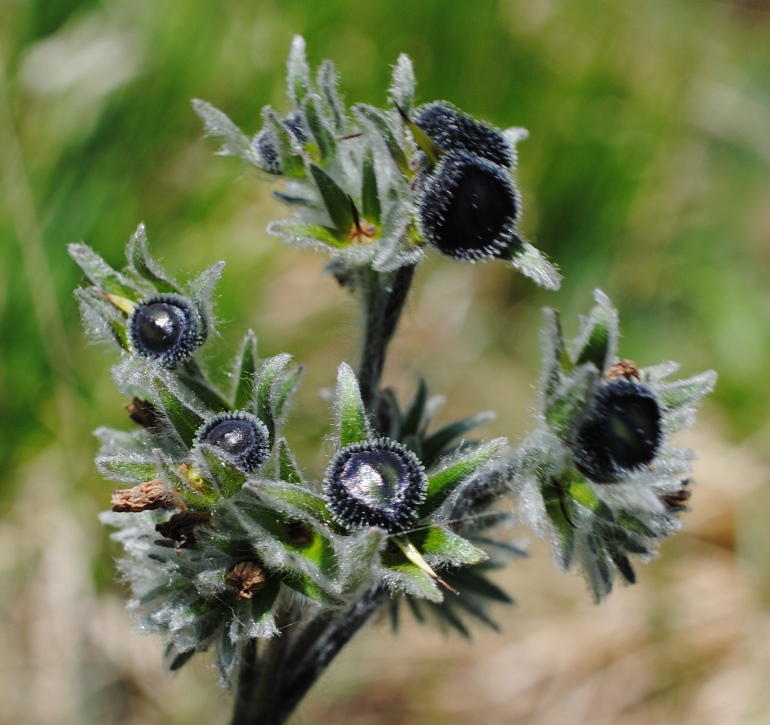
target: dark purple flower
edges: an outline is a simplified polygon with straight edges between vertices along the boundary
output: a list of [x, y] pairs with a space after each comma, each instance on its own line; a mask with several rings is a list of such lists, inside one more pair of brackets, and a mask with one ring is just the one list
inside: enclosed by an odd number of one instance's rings
[[267, 427], [256, 417], [248, 413], [240, 411], [232, 413], [222, 413], [209, 420], [197, 433], [197, 444], [206, 444], [222, 451], [232, 459], [238, 469], [245, 473], [252, 473], [262, 464], [269, 452], [269, 433]]

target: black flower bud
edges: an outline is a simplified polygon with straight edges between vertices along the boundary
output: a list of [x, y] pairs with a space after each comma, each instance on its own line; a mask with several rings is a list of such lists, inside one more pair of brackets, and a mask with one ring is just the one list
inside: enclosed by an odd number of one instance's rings
[[240, 411], [233, 413], [222, 413], [212, 418], [199, 429], [197, 435], [197, 445], [206, 444], [224, 452], [233, 460], [237, 468], [247, 474], [255, 471], [267, 457], [269, 450], [269, 433], [267, 427], [256, 417], [248, 413]]
[[333, 459], [327, 471], [324, 483], [324, 495], [328, 506], [338, 522], [349, 529], [377, 526], [391, 533], [404, 531], [414, 524], [418, 517], [418, 509], [425, 497], [427, 480], [423, 467], [415, 455], [398, 443], [386, 438], [373, 441], [353, 444], [340, 451]]
[[309, 135], [302, 116], [297, 111], [283, 119], [282, 124], [296, 139], [301, 144], [306, 143], [309, 139]]
[[418, 216], [424, 239], [442, 253], [448, 256], [469, 261], [500, 256], [516, 237], [516, 223], [519, 211], [519, 202], [517, 192], [507, 171], [496, 164], [464, 152], [450, 152], [444, 156], [429, 180], [418, 202]]
[[267, 130], [262, 130], [254, 137], [253, 146], [259, 158], [260, 163], [259, 166], [265, 171], [271, 174], [280, 175], [283, 169], [279, 145], [273, 134]]
[[132, 349], [140, 356], [158, 361], [165, 368], [173, 368], [190, 357], [205, 341], [207, 333], [207, 326], [204, 318], [197, 306], [187, 298], [173, 294], [159, 294], [146, 299], [135, 307], [128, 320], [127, 330]]
[[653, 460], [659, 449], [662, 438], [660, 405], [652, 391], [642, 384], [625, 379], [618, 379], [602, 385], [595, 391], [579, 424], [576, 439], [575, 461], [579, 470], [595, 482], [617, 482], [630, 473], [644, 467]]
[[445, 151], [462, 151], [479, 156], [496, 164], [509, 168], [513, 166], [515, 158], [511, 143], [497, 130], [480, 123], [470, 117], [443, 103], [431, 103], [423, 108], [414, 120], [415, 124], [421, 128], [433, 141]]

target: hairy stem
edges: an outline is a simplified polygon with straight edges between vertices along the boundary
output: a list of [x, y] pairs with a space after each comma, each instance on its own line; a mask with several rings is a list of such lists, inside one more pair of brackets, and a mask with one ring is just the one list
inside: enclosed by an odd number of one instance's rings
[[370, 412], [376, 403], [388, 345], [395, 331], [411, 285], [415, 269], [412, 265], [402, 267], [391, 273], [378, 273], [368, 269], [362, 270], [360, 280], [364, 309], [364, 334], [363, 347], [358, 376], [363, 403]]

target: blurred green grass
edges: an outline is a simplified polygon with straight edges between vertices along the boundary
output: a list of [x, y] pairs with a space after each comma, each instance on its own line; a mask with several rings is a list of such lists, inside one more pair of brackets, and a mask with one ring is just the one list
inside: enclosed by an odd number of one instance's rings
[[[109, 378], [110, 356], [85, 345], [71, 291], [81, 280], [65, 244], [83, 240], [116, 265], [137, 222], [145, 220], [153, 249], [173, 269], [188, 275], [221, 258], [228, 260], [218, 302], [222, 334], [210, 353], [213, 361], [225, 361], [246, 328], [255, 327], [264, 354], [290, 351], [309, 368], [292, 428], [311, 470], [330, 415], [315, 391], [331, 382], [336, 361], [355, 352], [352, 308], [321, 272], [323, 258], [286, 249], [263, 232], [266, 221], [282, 212], [263, 185], [233, 159], [217, 159], [188, 102], [198, 96], [223, 109], [248, 132], [257, 130], [262, 104], [283, 108], [283, 66], [292, 34], [305, 35], [311, 65], [328, 56], [336, 62], [346, 99], [383, 104], [391, 65], [402, 51], [414, 59], [420, 101], [443, 98], [500, 126], [525, 126], [532, 135], [520, 148], [519, 182], [524, 200], [524, 230], [559, 266], [566, 280], [559, 294], [543, 293], [521, 277], [493, 265], [460, 268], [434, 257], [423, 270], [386, 377], [406, 392], [420, 372], [449, 398], [447, 414], [499, 408], [493, 433], [520, 436], [529, 428], [529, 392], [537, 376], [539, 307], [559, 306], [572, 332], [576, 315], [588, 310], [593, 287], [603, 288], [621, 309], [624, 354], [644, 365], [674, 357], [688, 374], [715, 367], [721, 377], [709, 409], [731, 441], [748, 443], [764, 457], [770, 388], [764, 379], [770, 362], [770, 4], [763, 0], [735, 2], [644, 0], [485, 0], [475, 3], [393, 0], [355, 5], [342, 0], [310, 1], [10, 0], [0, 5], [0, 165], [5, 203], [0, 208], [0, 508], [10, 517], [24, 498], [23, 482], [53, 448], [62, 454], [41, 476], [64, 488], [51, 497], [77, 509], [82, 522], [106, 504], [109, 487], [92, 472], [93, 428], [102, 424], [125, 425], [125, 415]], [[92, 543], [93, 581], [109, 589], [112, 548]], [[482, 381], [468, 382], [473, 368], [483, 370]]]

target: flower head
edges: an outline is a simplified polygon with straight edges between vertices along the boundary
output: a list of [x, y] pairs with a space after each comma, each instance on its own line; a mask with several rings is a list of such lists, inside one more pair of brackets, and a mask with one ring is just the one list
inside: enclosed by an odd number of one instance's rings
[[519, 213], [519, 200], [517, 192], [507, 171], [487, 160], [463, 151], [452, 151], [444, 156], [429, 179], [419, 201], [418, 215], [424, 239], [441, 253], [461, 260], [475, 260], [498, 256], [516, 239], [516, 224]]
[[384, 438], [366, 442], [353, 444], [340, 451], [332, 460], [327, 470], [324, 485], [324, 494], [327, 504], [338, 522], [348, 529], [378, 526], [391, 533], [403, 531], [413, 525], [417, 519], [419, 506], [425, 498], [427, 480], [423, 467], [415, 455], [394, 441]]
[[189, 358], [205, 341], [207, 332], [205, 320], [193, 302], [183, 296], [175, 294], [158, 294], [145, 299], [134, 308], [128, 320], [127, 329], [131, 348], [140, 356], [158, 361], [163, 367], [172, 368]]
[[196, 437], [198, 445], [205, 444], [223, 452], [232, 458], [238, 468], [245, 473], [252, 473], [262, 464], [269, 452], [269, 433], [267, 427], [255, 415], [240, 411], [231, 413], [223, 413], [213, 417], [200, 428]]

